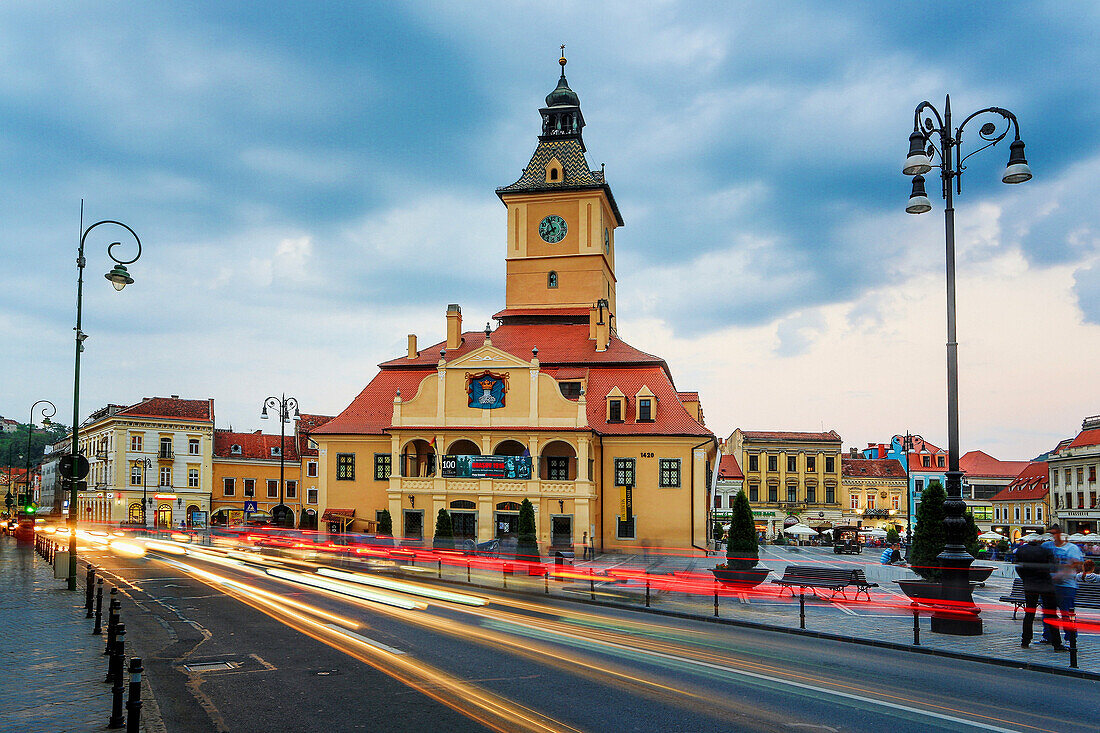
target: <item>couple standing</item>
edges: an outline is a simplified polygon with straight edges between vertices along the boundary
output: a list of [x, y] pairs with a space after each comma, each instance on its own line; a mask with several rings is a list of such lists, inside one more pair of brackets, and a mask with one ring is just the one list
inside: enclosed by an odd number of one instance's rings
[[[1060, 525], [1054, 524], [1047, 529], [1053, 540], [1044, 543], [1038, 538], [1016, 551], [1017, 571], [1023, 584], [1025, 600], [1021, 647], [1028, 648], [1032, 639], [1034, 618], [1037, 604], [1041, 602], [1043, 609], [1043, 633], [1041, 643], [1050, 644], [1055, 651], [1065, 651], [1067, 647], [1063, 644], [1060, 626], [1065, 628], [1065, 639], [1071, 646], [1075, 645], [1076, 632], [1073, 628], [1076, 595], [1078, 584], [1076, 574], [1081, 568], [1084, 558], [1080, 549], [1063, 538]], [[1061, 621], [1057, 626], [1053, 623], [1060, 613]]]

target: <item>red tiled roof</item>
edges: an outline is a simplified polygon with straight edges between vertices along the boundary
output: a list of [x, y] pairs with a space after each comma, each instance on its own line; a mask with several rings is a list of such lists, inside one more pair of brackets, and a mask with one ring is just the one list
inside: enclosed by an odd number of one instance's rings
[[743, 479], [744, 475], [734, 455], [722, 455], [720, 459], [718, 479]]
[[1035, 461], [1029, 463], [1010, 484], [992, 497], [990, 501], [1027, 500], [1040, 499], [1046, 497], [1049, 492], [1049, 482], [1048, 463], [1044, 461]]
[[588, 374], [588, 369], [583, 367], [567, 367], [557, 368], [551, 367], [547, 368], [540, 364], [540, 371], [546, 373], [550, 376], [559, 381], [573, 381], [586, 378]]
[[152, 397], [118, 411], [115, 415], [126, 416], [161, 417], [175, 419], [212, 422], [214, 418], [213, 399], [201, 400], [181, 399], [177, 397], [164, 398], [160, 397]]
[[836, 442], [842, 440], [840, 435], [832, 430], [827, 432], [797, 432], [775, 431], [741, 431], [747, 441], [780, 441], [803, 442]]
[[1029, 465], [1029, 461], [1001, 461], [980, 450], [973, 450], [960, 457], [960, 469], [965, 473], [970, 476], [1009, 478], [1016, 476]]
[[[654, 363], [665, 365], [662, 359], [634, 348], [618, 338], [612, 338], [606, 351], [596, 352], [595, 341], [589, 339], [589, 328], [587, 324], [540, 323], [534, 324], [513, 324], [505, 323], [491, 333], [492, 345], [521, 359], [531, 360], [533, 346], [537, 346], [540, 365], [548, 366], [575, 365], [593, 365], [601, 363]], [[413, 359], [401, 357], [379, 364], [380, 368], [407, 368], [411, 366], [435, 366], [445, 342], [440, 342], [420, 350], [419, 356]], [[483, 330], [463, 333], [461, 346], [447, 352], [447, 360], [456, 359], [482, 346], [486, 340]]]
[[314, 456], [318, 455], [316, 448], [309, 448], [309, 441], [312, 432], [332, 419], [332, 416], [317, 415], [311, 414], [301, 414], [299, 419], [296, 424], [297, 426], [296, 431], [299, 455], [304, 456]]
[[505, 309], [498, 312], [491, 317], [494, 319], [498, 319], [527, 316], [533, 317], [542, 316], [578, 316], [588, 318], [591, 309], [582, 307], [580, 308], [537, 308]]
[[[247, 433], [233, 432], [226, 430], [215, 430], [214, 438], [213, 457], [218, 458], [227, 458], [253, 460], [278, 460], [278, 455], [272, 456], [271, 449], [280, 447], [280, 436], [261, 433]], [[285, 444], [286, 454], [285, 458], [287, 462], [296, 462], [300, 459], [295, 448], [293, 435], [287, 435]], [[241, 445], [241, 454], [234, 454], [231, 449], [233, 445]]]
[[434, 370], [406, 370], [384, 369], [378, 373], [345, 410], [328, 422], [312, 431], [314, 435], [327, 434], [382, 434], [384, 430], [390, 426], [393, 413], [393, 401], [398, 389], [402, 392], [404, 399], [410, 399], [415, 395], [421, 381], [425, 378], [434, 374]]
[[699, 393], [696, 391], [685, 391], [683, 392], [678, 392], [678, 397], [683, 401], [699, 401]]
[[1100, 428], [1092, 428], [1083, 430], [1065, 447], [1069, 448], [1084, 447], [1100, 445]]
[[904, 479], [906, 475], [905, 469], [900, 461], [896, 459], [855, 459], [842, 456], [841, 461], [841, 467], [842, 475], [847, 477], [900, 478]]
[[[692, 417], [677, 397], [675, 389], [662, 365], [638, 367], [590, 368], [586, 395], [588, 424], [602, 434], [635, 434], [713, 436], [711, 432]], [[636, 422], [636, 395], [645, 385], [657, 399], [654, 409], [654, 422]], [[619, 423], [607, 423], [606, 418], [606, 397], [616, 386], [625, 396], [624, 422]]]

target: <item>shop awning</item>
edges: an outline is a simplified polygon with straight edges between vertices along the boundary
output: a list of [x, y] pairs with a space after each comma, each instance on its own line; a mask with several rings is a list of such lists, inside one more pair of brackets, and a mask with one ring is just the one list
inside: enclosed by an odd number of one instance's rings
[[322, 516], [322, 522], [329, 522], [340, 523], [344, 529], [354, 520], [355, 510], [351, 509], [327, 508]]

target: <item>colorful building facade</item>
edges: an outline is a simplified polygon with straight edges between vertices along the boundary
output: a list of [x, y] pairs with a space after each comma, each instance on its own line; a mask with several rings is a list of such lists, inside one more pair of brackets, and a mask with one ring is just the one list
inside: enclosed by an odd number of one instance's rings
[[1041, 534], [1045, 532], [1048, 524], [1051, 520], [1048, 465], [1046, 461], [1029, 462], [1007, 485], [991, 498], [994, 516], [991, 529], [1013, 542], [1017, 541], [1023, 536], [1033, 532]]
[[906, 513], [907, 487], [906, 472], [901, 462], [895, 459], [870, 459], [843, 457], [841, 461], [842, 475], [841, 481], [843, 514], [847, 525], [877, 528], [885, 530], [894, 529], [904, 535], [907, 525]]
[[1100, 506], [1098, 502], [1098, 486], [1097, 475], [1100, 466], [1100, 415], [1084, 419], [1080, 432], [1068, 442], [1063, 444], [1047, 459], [1050, 473], [1050, 491], [1053, 499], [1052, 508], [1056, 518], [1067, 533], [1097, 534], [1100, 523]]

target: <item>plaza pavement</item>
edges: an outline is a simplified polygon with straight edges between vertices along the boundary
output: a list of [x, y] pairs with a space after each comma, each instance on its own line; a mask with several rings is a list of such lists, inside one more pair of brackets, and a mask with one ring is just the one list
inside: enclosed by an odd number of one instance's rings
[[111, 685], [104, 683], [108, 658], [102, 654], [106, 637], [92, 635], [93, 622], [85, 618], [83, 587], [75, 593], [67, 591], [64, 580], [54, 580], [52, 567], [29, 546], [18, 545], [13, 537], [3, 536], [0, 541], [0, 636], [2, 640], [3, 683], [0, 687], [0, 730], [24, 733], [80, 733], [105, 730], [111, 711]]

